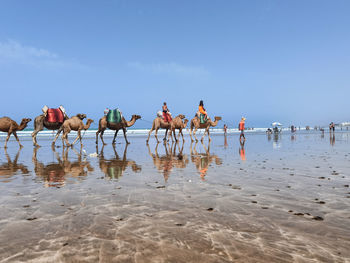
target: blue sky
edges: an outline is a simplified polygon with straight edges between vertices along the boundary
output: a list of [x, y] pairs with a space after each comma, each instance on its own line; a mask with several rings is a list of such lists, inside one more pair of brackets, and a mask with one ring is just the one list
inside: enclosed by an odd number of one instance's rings
[[[23, 117], [34, 117], [40, 114], [42, 106], [57, 107], [62, 104], [70, 115], [83, 112], [96, 121], [102, 116], [105, 107], [119, 107], [127, 118], [136, 113], [142, 115], [145, 120], [151, 121], [165, 100], [174, 115], [182, 113], [191, 118], [197, 109], [199, 100], [203, 99], [210, 116], [223, 116], [223, 123], [236, 127], [241, 115], [247, 116], [247, 126], [266, 127], [273, 121], [279, 121], [286, 125], [325, 125], [332, 121], [349, 121], [350, 73], [350, 1], [344, 1], [164, 1], [29, 1], [3, 0], [0, 4], [0, 84], [1, 92], [0, 115], [6, 115], [18, 120]], [[149, 127], [150, 123], [139, 121], [137, 127]]]

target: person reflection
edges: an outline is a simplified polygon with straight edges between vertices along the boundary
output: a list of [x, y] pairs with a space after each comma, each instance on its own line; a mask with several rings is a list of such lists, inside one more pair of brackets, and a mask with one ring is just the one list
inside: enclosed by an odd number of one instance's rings
[[242, 161], [246, 161], [246, 157], [245, 148], [244, 149], [245, 142], [243, 141], [244, 142], [240, 142], [239, 154]]
[[200, 175], [201, 179], [201, 180], [205, 181], [205, 178], [207, 174], [209, 165], [214, 161], [215, 161], [216, 165], [220, 165], [222, 164], [222, 160], [216, 155], [214, 155], [210, 154], [210, 143], [209, 143], [207, 148], [203, 142], [201, 142], [201, 143], [205, 152], [206, 153], [198, 153], [196, 149], [198, 141], [197, 143], [196, 141], [194, 145], [192, 148], [193, 143], [191, 141], [191, 150], [190, 148], [191, 156], [191, 160], [195, 165]]
[[333, 147], [335, 143], [335, 136], [334, 132], [332, 133], [330, 133], [330, 143]]
[[[34, 171], [36, 175], [44, 180], [44, 185], [47, 187], [61, 187], [65, 185], [66, 176], [68, 175], [74, 177], [79, 178], [83, 176], [87, 176], [88, 172], [95, 170], [93, 168], [87, 160], [82, 160], [82, 147], [79, 153], [74, 148], [64, 147], [62, 149], [62, 158], [56, 151], [55, 147], [56, 146], [52, 145], [51, 149], [57, 161], [46, 164], [41, 162], [37, 159], [38, 147], [33, 148], [32, 161], [34, 165]], [[76, 161], [72, 162], [69, 159], [69, 150], [72, 149], [76, 155], [78, 157]]]
[[[165, 183], [167, 182], [171, 173], [173, 169], [173, 167], [180, 168], [185, 168], [187, 165], [189, 161], [186, 155], [183, 154], [184, 143], [182, 143], [182, 146], [180, 150], [179, 142], [175, 142], [177, 143], [172, 143], [171, 146], [169, 144], [165, 144], [163, 145], [165, 150], [165, 155], [160, 156], [158, 153], [158, 147], [159, 143], [157, 143], [154, 151], [155, 153], [153, 154], [150, 149], [149, 145], [147, 145], [149, 154], [152, 157], [154, 165], [157, 169], [157, 170], [163, 174], [164, 179]], [[178, 154], [176, 153], [176, 149], [178, 149]]]
[[[0, 165], [0, 180], [1, 178], [2, 182], [6, 182], [7, 178], [9, 178], [16, 174], [19, 170], [21, 173], [21, 174], [25, 175], [29, 173], [28, 167], [20, 163], [18, 163], [18, 159], [20, 155], [20, 152], [22, 148], [19, 148], [15, 157], [13, 161], [11, 159], [8, 153], [6, 148], [4, 148], [4, 152], [7, 160], [8, 161], [1, 164]], [[5, 179], [4, 181], [2, 180]]]
[[[113, 179], [118, 179], [122, 177], [127, 167], [131, 167], [132, 171], [136, 173], [137, 172], [141, 171], [141, 166], [137, 165], [135, 161], [129, 160], [127, 158], [127, 149], [129, 144], [125, 144], [124, 152], [122, 158], [119, 157], [115, 144], [112, 144], [113, 149], [115, 157], [110, 159], [106, 159], [104, 155], [104, 144], [102, 147], [99, 156], [99, 166], [101, 170], [108, 178]], [[98, 148], [96, 145], [96, 151], [98, 154]]]

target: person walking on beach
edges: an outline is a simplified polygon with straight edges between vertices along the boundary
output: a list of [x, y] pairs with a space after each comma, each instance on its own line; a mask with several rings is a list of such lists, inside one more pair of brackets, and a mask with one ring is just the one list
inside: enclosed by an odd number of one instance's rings
[[246, 118], [244, 117], [242, 117], [240, 123], [239, 121], [239, 125], [238, 127], [241, 132], [240, 135], [240, 141], [242, 141], [242, 138], [244, 142], [245, 140], [244, 130], [245, 128], [245, 122]]
[[167, 106], [166, 102], [164, 102], [162, 108], [164, 121], [166, 122], [170, 122], [172, 119], [169, 113], [169, 110]]
[[329, 129], [331, 133], [333, 131], [334, 133], [335, 129], [335, 126], [333, 122], [332, 121], [329, 125]]
[[224, 136], [228, 135], [227, 134], [227, 126], [225, 123], [223, 128], [224, 132]]

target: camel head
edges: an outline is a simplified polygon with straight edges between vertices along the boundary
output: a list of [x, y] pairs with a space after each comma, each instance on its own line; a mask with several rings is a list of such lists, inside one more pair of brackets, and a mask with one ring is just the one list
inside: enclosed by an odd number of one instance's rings
[[87, 119], [87, 122], [85, 123], [90, 124], [94, 122], [92, 119], [91, 119]]
[[185, 128], [189, 120], [188, 119], [184, 119], [184, 122]]
[[135, 120], [141, 119], [141, 116], [139, 115], [132, 115], [132, 118], [135, 118]]
[[86, 118], [86, 114], [78, 114], [75, 116], [82, 120], [85, 118]]
[[176, 117], [178, 117], [182, 120], [183, 119], [185, 119], [185, 115], [181, 114], [180, 114]]
[[216, 116], [214, 117], [215, 121], [220, 121], [222, 118], [218, 116]]
[[28, 123], [32, 120], [29, 118], [23, 118], [20, 125], [27, 125], [27, 123]]

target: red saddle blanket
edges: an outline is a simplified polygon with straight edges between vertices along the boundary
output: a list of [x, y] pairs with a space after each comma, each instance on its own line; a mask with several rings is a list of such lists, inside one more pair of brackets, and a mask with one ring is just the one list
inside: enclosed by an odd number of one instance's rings
[[56, 122], [63, 123], [64, 121], [64, 115], [62, 111], [58, 108], [59, 109], [49, 109], [47, 110], [46, 121], [51, 122]]

